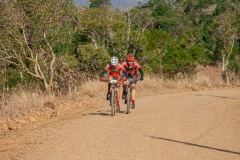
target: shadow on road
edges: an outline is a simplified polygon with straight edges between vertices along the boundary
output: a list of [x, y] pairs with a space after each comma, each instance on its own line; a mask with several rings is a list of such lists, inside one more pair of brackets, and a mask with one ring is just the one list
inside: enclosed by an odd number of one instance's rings
[[[102, 110], [104, 111], [99, 111], [91, 113], [85, 115], [83, 116], [92, 115], [107, 116], [111, 116], [111, 110]], [[123, 114], [124, 113], [125, 115], [125, 111], [122, 111], [114, 113], [116, 114], [120, 113]]]
[[125, 114], [127, 112], [123, 111], [119, 111], [121, 112], [116, 112], [118, 113]]
[[106, 111], [99, 111], [87, 114], [84, 114], [84, 116], [93, 115], [106, 116], [111, 116], [111, 113], [108, 113], [111, 111], [108, 110], [104, 110]]
[[240, 99], [238, 98], [227, 97], [221, 96], [211, 95], [207, 95], [195, 94], [187, 94], [189, 95], [202, 96], [207, 96], [220, 98], [233, 99]]
[[185, 145], [189, 145], [191, 146], [204, 148], [213, 150], [218, 151], [229, 153], [240, 155], [240, 152], [236, 152], [222, 149], [210, 147], [208, 146], [200, 145], [192, 143], [191, 143], [180, 141], [170, 139], [157, 137], [151, 136], [147, 136], [149, 137], [161, 140], [168, 141], [176, 143], [184, 144]]

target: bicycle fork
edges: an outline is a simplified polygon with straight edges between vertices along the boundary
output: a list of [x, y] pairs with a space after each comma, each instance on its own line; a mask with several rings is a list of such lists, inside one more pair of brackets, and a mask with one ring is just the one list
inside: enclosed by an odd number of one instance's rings
[[112, 99], [110, 98], [110, 105], [113, 103], [115, 105], [116, 105], [116, 97], [117, 99], [116, 95], [117, 97], [116, 93], [115, 86], [111, 86], [110, 97], [113, 97], [112, 96], [113, 93], [114, 95], [113, 101], [112, 103]]

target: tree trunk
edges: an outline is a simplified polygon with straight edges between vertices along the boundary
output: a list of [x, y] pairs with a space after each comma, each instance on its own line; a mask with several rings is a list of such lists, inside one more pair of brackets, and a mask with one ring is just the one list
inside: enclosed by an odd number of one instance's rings
[[222, 67], [222, 72], [221, 70], [222, 74], [221, 74], [223, 82], [227, 84], [228, 86], [230, 84], [229, 79], [227, 72], [227, 66], [223, 58]]
[[51, 93], [51, 87], [45, 80], [44, 82], [45, 90], [47, 95], [50, 95]]
[[223, 82], [227, 84], [228, 85], [230, 84], [229, 77], [227, 72], [227, 68], [229, 64], [229, 60], [231, 53], [232, 55], [233, 46], [234, 48], [235, 38], [234, 40], [235, 35], [232, 35], [230, 39], [230, 47], [229, 52], [228, 50], [226, 55], [224, 50], [223, 52], [222, 50], [222, 76]]
[[160, 67], [159, 65], [160, 69], [160, 74], [162, 80], [163, 78], [163, 71], [162, 67], [163, 69], [162, 64], [162, 58], [163, 57], [159, 56], [159, 60], [160, 64], [159, 63]]
[[227, 72], [222, 72], [222, 78], [223, 82], [227, 84], [228, 86], [230, 83], [229, 78], [227, 74]]

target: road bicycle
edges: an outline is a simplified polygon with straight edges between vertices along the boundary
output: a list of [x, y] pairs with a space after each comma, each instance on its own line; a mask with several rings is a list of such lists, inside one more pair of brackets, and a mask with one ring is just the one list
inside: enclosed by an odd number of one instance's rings
[[[132, 83], [132, 79], [130, 78], [126, 81], [128, 82], [127, 87], [125, 99], [125, 104], [127, 104], [126, 113], [127, 114], [131, 113], [130, 112], [130, 108], [132, 107], [132, 86], [131, 88]], [[141, 79], [139, 78], [135, 81], [139, 81]]]
[[117, 81], [113, 76], [113, 79], [109, 81], [105, 79], [104, 82], [109, 82], [111, 84], [110, 89], [110, 100], [111, 112], [111, 116], [114, 116], [115, 114], [115, 112], [117, 104]]

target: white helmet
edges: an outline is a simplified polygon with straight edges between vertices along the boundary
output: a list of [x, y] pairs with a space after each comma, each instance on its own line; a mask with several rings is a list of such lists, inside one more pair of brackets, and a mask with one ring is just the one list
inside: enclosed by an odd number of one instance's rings
[[111, 59], [111, 64], [115, 66], [118, 64], [118, 58], [115, 56], [114, 55]]

